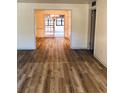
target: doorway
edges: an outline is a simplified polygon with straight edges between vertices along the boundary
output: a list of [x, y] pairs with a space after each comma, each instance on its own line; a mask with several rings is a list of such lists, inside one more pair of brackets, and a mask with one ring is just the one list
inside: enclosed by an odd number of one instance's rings
[[[71, 14], [71, 10], [53, 10], [49, 9], [51, 10], [41, 9], [36, 9], [35, 12], [35, 21], [36, 25], [35, 23], [36, 27], [35, 25], [36, 37], [36, 46], [38, 46], [42, 44], [42, 42], [38, 42], [38, 40], [43, 39], [47, 39], [47, 38], [51, 39], [60, 38], [63, 39], [63, 43], [64, 41], [68, 41], [69, 43], [69, 47], [71, 44], [71, 17], [72, 19]], [[59, 40], [61, 39], [57, 39]]]
[[91, 22], [90, 35], [90, 39], [89, 46], [91, 54], [95, 53], [94, 52], [94, 44], [95, 40], [94, 42], [95, 38], [95, 31], [96, 17], [96, 9], [92, 10], [91, 11]]

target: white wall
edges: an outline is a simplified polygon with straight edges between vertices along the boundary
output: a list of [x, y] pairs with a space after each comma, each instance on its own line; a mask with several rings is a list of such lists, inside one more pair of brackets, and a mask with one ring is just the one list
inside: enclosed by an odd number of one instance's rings
[[106, 66], [107, 66], [107, 0], [97, 0], [96, 9], [96, 26], [95, 41], [95, 49], [94, 54], [96, 58], [100, 60], [100, 62]]
[[87, 42], [88, 26], [88, 11], [89, 5], [87, 4], [48, 4], [32, 3], [19, 3], [17, 4], [18, 8], [18, 17], [17, 15], [18, 23], [18, 33], [17, 31], [18, 37], [18, 49], [35, 49], [35, 37], [34, 33], [35, 29], [34, 22], [34, 10], [37, 9], [68, 9], [72, 10], [72, 29], [71, 36], [72, 34], [71, 39], [71, 48], [78, 48], [76, 49], [80, 48], [85, 49], [87, 48]]
[[27, 5], [22, 5], [18, 4], [17, 9], [18, 9], [17, 14], [17, 48], [20, 49], [34, 49], [36, 48], [35, 43], [35, 39], [34, 30], [35, 32], [34, 23], [34, 17], [33, 13], [32, 8]]

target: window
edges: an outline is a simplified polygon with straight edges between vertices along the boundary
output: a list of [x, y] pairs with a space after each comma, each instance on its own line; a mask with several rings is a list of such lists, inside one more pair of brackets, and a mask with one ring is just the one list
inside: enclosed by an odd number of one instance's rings
[[45, 18], [45, 25], [48, 26], [53, 26], [54, 24], [53, 20], [54, 21], [52, 18]]
[[56, 26], [64, 26], [64, 18], [60, 18], [62, 17], [56, 19]]

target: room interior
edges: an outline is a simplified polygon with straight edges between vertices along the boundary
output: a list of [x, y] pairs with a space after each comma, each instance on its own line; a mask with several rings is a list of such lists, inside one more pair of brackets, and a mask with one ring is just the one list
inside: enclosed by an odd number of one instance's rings
[[[17, 92], [20, 93], [73, 93], [107, 93], [107, 25], [106, 21], [107, 19], [107, 10], [106, 12], [107, 4], [107, 0], [56, 0], [52, 1], [50, 0], [46, 1], [42, 0], [18, 0], [17, 7], [17, 21], [18, 19], [17, 26], [17, 75], [18, 83]], [[59, 30], [61, 34], [57, 34]]]

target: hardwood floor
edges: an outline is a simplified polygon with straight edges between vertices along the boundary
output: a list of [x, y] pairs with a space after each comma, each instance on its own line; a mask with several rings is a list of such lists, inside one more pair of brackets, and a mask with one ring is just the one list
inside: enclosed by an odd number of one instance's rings
[[17, 86], [18, 90], [18, 93], [106, 93], [107, 83], [107, 73], [106, 68], [100, 65], [87, 51], [81, 50], [75, 50], [69, 49], [69, 40], [61, 38], [39, 38], [41, 39], [37, 39], [37, 48], [36, 50], [18, 51], [17, 60], [18, 60], [17, 67], [17, 76], [18, 82]]

